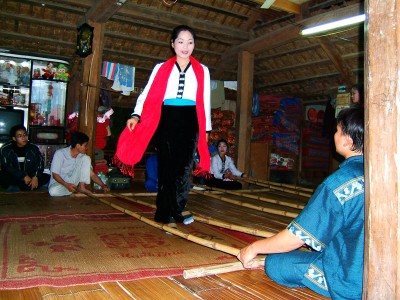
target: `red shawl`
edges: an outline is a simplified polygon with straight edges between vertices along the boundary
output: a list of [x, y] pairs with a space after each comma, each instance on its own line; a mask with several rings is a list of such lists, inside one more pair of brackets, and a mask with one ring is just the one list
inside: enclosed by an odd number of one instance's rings
[[[140, 161], [153, 135], [157, 128], [161, 115], [161, 109], [168, 82], [169, 77], [176, 61], [176, 56], [164, 62], [158, 71], [150, 88], [144, 104], [140, 120], [132, 132], [126, 127], [121, 134], [118, 141], [116, 154], [113, 158], [113, 162], [120, 168], [123, 174], [127, 174], [133, 177], [134, 173], [134, 165]], [[192, 57], [189, 57], [197, 80], [196, 103], [196, 109], [199, 126], [199, 131], [198, 152], [200, 157], [200, 161], [193, 173], [197, 176], [208, 176], [210, 168], [210, 158], [206, 138], [206, 120], [204, 106], [204, 70], [200, 63]]]

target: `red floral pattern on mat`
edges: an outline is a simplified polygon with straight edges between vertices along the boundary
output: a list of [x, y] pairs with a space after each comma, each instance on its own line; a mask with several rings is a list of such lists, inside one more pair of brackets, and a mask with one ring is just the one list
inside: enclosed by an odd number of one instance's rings
[[42, 241], [31, 243], [34, 245], [38, 247], [40, 247], [44, 246], [50, 248], [53, 252], [57, 252], [78, 251], [84, 248], [79, 244], [80, 240], [80, 239], [75, 236], [70, 236], [60, 235], [62, 236], [57, 236], [53, 238], [50, 242]]
[[[131, 217], [94, 215], [83, 217], [78, 216], [70, 217], [59, 217], [47, 220], [20, 220], [0, 221], [0, 256], [1, 266], [0, 289], [26, 288], [45, 285], [52, 286], [62, 286], [97, 283], [106, 281], [129, 280], [150, 277], [182, 275], [183, 270], [197, 267], [237, 261], [236, 257], [196, 244], [153, 227]], [[196, 222], [188, 226], [177, 225], [186, 234], [190, 234], [230, 246], [237, 245], [239, 248], [247, 244], [232, 231], [224, 231], [219, 228]]]
[[65, 268], [58, 266], [53, 267], [55, 266], [42, 265], [40, 264], [32, 258], [31, 257], [22, 255], [19, 259], [19, 263], [20, 263], [17, 268], [18, 273], [26, 273], [33, 272], [39, 269], [44, 272], [49, 273], [61, 273], [64, 271], [77, 271], [80, 269], [78, 268]]

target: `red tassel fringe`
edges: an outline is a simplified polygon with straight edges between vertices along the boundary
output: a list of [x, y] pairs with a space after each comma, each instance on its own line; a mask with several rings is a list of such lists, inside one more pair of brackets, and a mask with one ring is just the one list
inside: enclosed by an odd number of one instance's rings
[[134, 166], [132, 165], [128, 165], [121, 162], [119, 158], [115, 155], [112, 159], [113, 164], [114, 164], [121, 170], [122, 174], [132, 176], [130, 177], [134, 177]]
[[210, 172], [204, 170], [197, 166], [194, 171], [193, 173], [195, 177], [204, 177], [206, 180], [211, 179], [212, 175]]

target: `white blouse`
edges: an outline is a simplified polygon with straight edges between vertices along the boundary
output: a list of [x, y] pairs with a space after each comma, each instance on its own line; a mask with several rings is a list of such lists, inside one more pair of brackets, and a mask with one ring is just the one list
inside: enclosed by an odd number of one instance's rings
[[214, 176], [214, 177], [218, 179], [222, 179], [222, 177], [226, 170], [230, 170], [234, 176], [236, 176], [240, 177], [243, 173], [237, 169], [233, 161], [229, 156], [225, 155], [225, 164], [224, 166], [221, 157], [217, 154], [211, 158], [211, 172]]
[[[208, 68], [202, 64], [201, 64], [204, 70], [204, 105], [206, 121], [206, 131], [210, 131], [212, 129], [211, 120], [211, 107], [210, 100], [211, 102], [210, 78], [210, 74]], [[191, 65], [186, 72], [185, 77], [185, 84], [182, 96], [182, 99], [191, 100], [196, 101], [197, 81], [195, 74]], [[175, 65], [172, 70], [170, 77], [169, 77], [164, 99], [173, 99], [177, 98], [179, 83], [180, 73], [177, 66]], [[138, 98], [136, 104], [133, 114], [139, 115], [140, 116], [142, 112], [144, 103], [150, 88], [158, 71], [163, 63], [158, 63], [154, 68], [151, 74], [148, 82], [146, 86]]]

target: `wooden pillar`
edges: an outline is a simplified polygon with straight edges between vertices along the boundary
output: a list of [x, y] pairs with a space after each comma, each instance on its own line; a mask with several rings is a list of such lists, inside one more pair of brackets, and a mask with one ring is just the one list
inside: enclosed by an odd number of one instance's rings
[[399, 183], [400, 171], [400, 115], [399, 111], [400, 97], [399, 71], [400, 61], [400, 7], [397, 0], [387, 0], [383, 2], [376, 0], [368, 0], [366, 7], [367, 19], [365, 24], [366, 32], [366, 57], [365, 80], [366, 99], [365, 162], [365, 188], [366, 214], [365, 231], [366, 237], [364, 271], [364, 299], [400, 299], [400, 211], [399, 200], [400, 188]]
[[239, 52], [238, 75], [238, 91], [237, 95], [235, 124], [236, 128], [237, 160], [237, 165], [238, 169], [248, 174], [250, 166], [250, 159], [249, 161], [250, 153], [251, 131], [252, 99], [253, 97], [253, 80], [254, 58], [254, 54], [245, 51]]
[[91, 157], [93, 162], [95, 147], [96, 125], [97, 109], [100, 91], [100, 75], [102, 62], [103, 42], [105, 23], [94, 23], [90, 26], [94, 27], [94, 32], [92, 50], [92, 54], [86, 57], [83, 61], [82, 90], [79, 114], [79, 130], [88, 135], [90, 139], [89, 141], [87, 154]]

